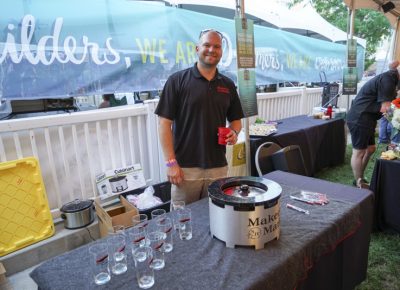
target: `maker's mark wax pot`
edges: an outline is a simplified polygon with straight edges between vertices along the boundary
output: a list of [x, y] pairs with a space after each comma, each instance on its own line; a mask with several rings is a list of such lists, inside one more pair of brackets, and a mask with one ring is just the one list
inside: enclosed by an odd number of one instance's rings
[[278, 239], [280, 231], [280, 204], [279, 200], [281, 195], [282, 189], [278, 183], [264, 178], [248, 176], [250, 177], [236, 177], [219, 179], [210, 184], [208, 189], [209, 195], [210, 229], [212, 236], [226, 243], [227, 247], [233, 248], [236, 246], [253, 246], [257, 249], [263, 249], [266, 243], [274, 239]]

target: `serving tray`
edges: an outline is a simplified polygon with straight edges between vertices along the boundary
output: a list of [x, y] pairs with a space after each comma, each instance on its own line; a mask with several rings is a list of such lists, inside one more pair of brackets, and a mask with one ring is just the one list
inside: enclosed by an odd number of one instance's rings
[[0, 256], [3, 256], [27, 246], [33, 244], [54, 235], [54, 223], [50, 211], [38, 160], [32, 157], [0, 163]]

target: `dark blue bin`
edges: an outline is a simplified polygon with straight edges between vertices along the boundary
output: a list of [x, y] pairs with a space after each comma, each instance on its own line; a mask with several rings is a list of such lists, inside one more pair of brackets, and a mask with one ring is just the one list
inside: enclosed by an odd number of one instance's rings
[[[148, 219], [151, 219], [151, 212], [156, 209], [165, 209], [167, 213], [168, 212], [170, 211], [171, 193], [171, 183], [169, 182], [164, 182], [152, 185], [154, 189], [154, 195], [160, 198], [163, 203], [163, 204], [142, 210], [138, 210], [142, 214], [146, 214], [148, 217]], [[120, 194], [126, 198], [127, 195], [132, 195], [130, 194], [137, 195], [143, 193], [148, 186], [144, 187], [143, 187], [130, 191], [126, 192], [122, 194]]]

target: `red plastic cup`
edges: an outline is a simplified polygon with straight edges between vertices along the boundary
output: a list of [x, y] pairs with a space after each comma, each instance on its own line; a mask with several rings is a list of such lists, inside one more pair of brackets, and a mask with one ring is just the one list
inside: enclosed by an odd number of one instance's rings
[[226, 145], [228, 143], [226, 142], [227, 134], [229, 134], [231, 131], [231, 129], [226, 127], [218, 127], [218, 144], [222, 145]]

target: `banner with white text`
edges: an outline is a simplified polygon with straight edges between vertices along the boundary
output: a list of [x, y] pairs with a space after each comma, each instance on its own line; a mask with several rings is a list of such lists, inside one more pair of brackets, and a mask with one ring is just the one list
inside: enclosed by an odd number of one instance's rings
[[[95, 94], [158, 90], [162, 87], [169, 75], [176, 71], [193, 65], [197, 58], [195, 48], [199, 33], [202, 29], [211, 27], [220, 31], [224, 35], [223, 44], [224, 53], [218, 69], [236, 82], [236, 57], [235, 24], [233, 20], [198, 13], [154, 2], [115, 0], [67, 0], [38, 0], [32, 1], [14, 0], [2, 3], [0, 13], [0, 97], [10, 99], [56, 98]], [[342, 79], [343, 68], [347, 66], [345, 45], [314, 39], [274, 29], [254, 25], [255, 62], [256, 84], [262, 85], [286, 81], [307, 82], [318, 82], [321, 70], [326, 73], [328, 81], [337, 81]], [[360, 48], [357, 51], [359, 68], [363, 67], [364, 50]]]

